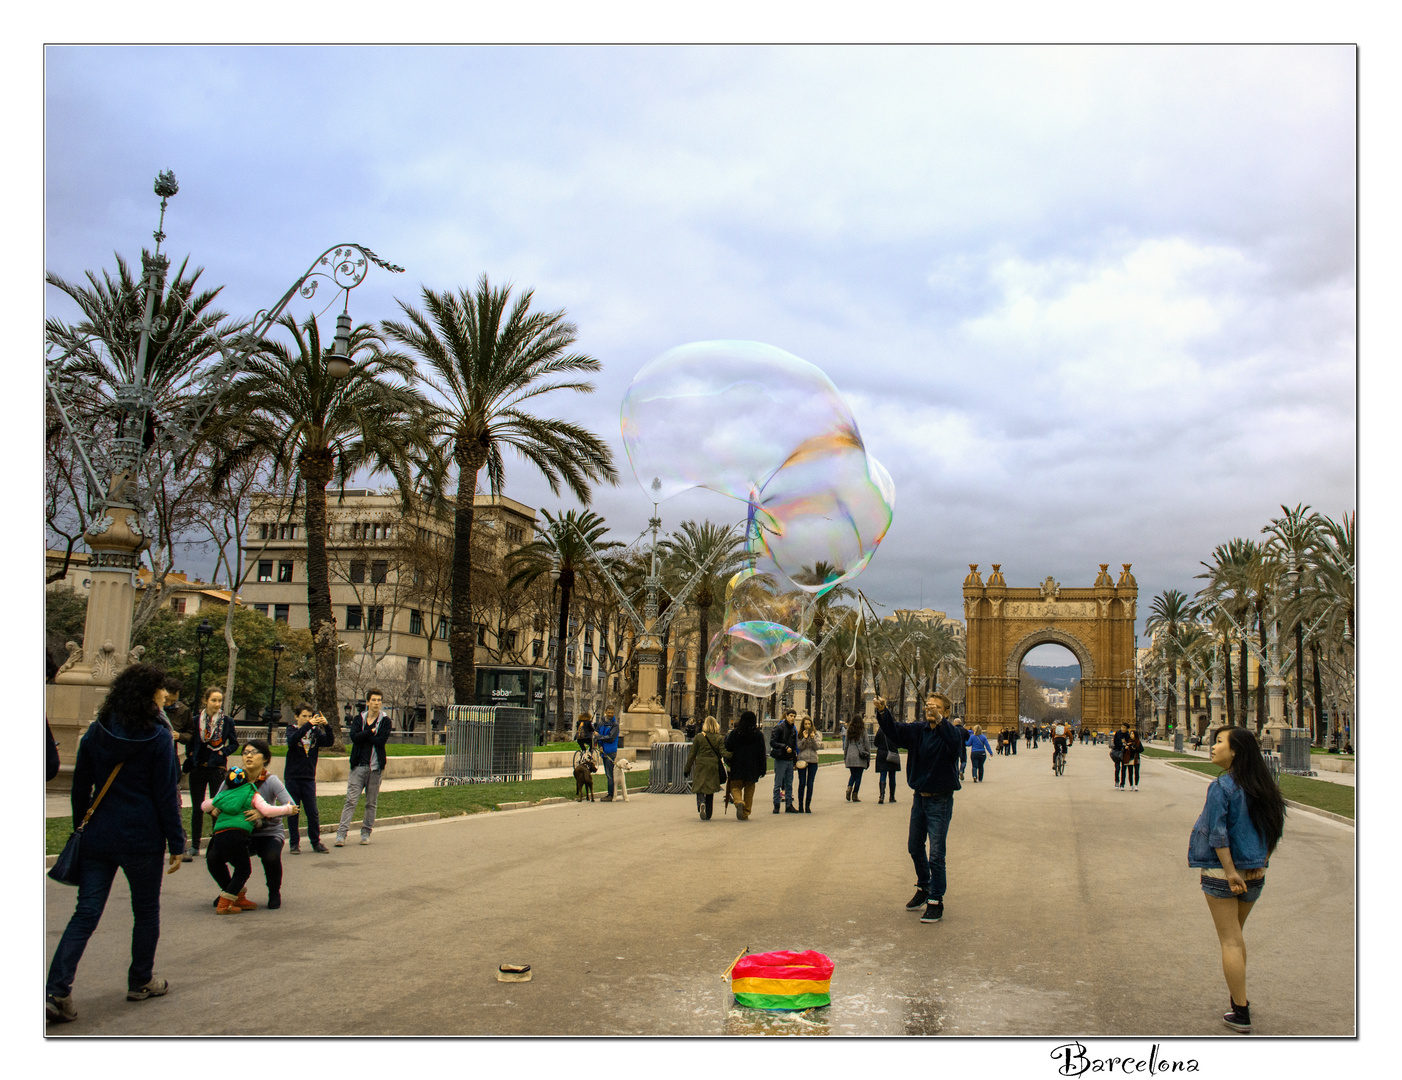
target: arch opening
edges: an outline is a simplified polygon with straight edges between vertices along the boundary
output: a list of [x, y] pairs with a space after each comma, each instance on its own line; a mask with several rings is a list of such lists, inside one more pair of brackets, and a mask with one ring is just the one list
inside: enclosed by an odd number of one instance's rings
[[1018, 688], [1019, 727], [1024, 727], [1031, 723], [1040, 725], [1062, 721], [1079, 728], [1081, 721], [1081, 687], [1085, 668], [1076, 652], [1061, 642], [1048, 641], [1021, 645], [1010, 658]]

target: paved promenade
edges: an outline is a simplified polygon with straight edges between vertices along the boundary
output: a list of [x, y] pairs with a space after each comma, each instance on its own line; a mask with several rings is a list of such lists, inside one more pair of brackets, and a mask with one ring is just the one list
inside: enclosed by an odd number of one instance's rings
[[[1146, 758], [1139, 792], [1116, 792], [1106, 748], [1075, 747], [1061, 779], [1051, 774], [1049, 745], [988, 761], [986, 782], [957, 792], [949, 843], [949, 886], [943, 923], [925, 926], [903, 909], [914, 880], [906, 845], [909, 793], [903, 783], [897, 805], [878, 805], [874, 773], [866, 773], [861, 804], [844, 803], [845, 769], [822, 767], [812, 814], [772, 816], [763, 785], [753, 821], [698, 820], [691, 796], [637, 795], [625, 803], [565, 804], [376, 830], [372, 845], [285, 858], [284, 907], [231, 917], [213, 914], [214, 887], [200, 862], [166, 878], [157, 973], [171, 982], [169, 996], [133, 1005], [123, 999], [131, 916], [120, 877], [78, 973], [75, 1023], [48, 1028], [52, 1035], [200, 1034], [331, 1035], [341, 1034], [664, 1035], [784, 1032], [845, 1035], [1180, 1036], [1238, 1038], [1219, 1022], [1226, 1000], [1216, 937], [1185, 848], [1206, 789], [1206, 779]], [[1351, 1035], [1354, 1031], [1354, 829], [1292, 809], [1261, 900], [1247, 925], [1253, 1022], [1259, 1035]], [[731, 1008], [721, 972], [746, 945], [753, 951], [814, 948], [835, 960], [831, 1008], [791, 1017]], [[47, 881], [47, 961], [73, 906], [73, 890]], [[493, 976], [501, 962], [531, 963], [533, 982], [501, 985]], [[266, 898], [258, 868], [248, 895]]]

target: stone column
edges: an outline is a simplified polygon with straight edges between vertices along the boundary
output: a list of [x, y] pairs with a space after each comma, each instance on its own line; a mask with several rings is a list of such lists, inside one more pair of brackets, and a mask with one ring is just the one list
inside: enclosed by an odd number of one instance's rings
[[1183, 731], [1186, 737], [1190, 734], [1197, 734], [1190, 731], [1188, 720], [1190, 712], [1189, 708], [1188, 689], [1190, 684], [1186, 673], [1180, 671], [1178, 675], [1179, 686], [1175, 686], [1176, 694], [1176, 722], [1179, 730]]
[[683, 741], [683, 733], [671, 730], [669, 717], [664, 710], [658, 692], [658, 678], [662, 647], [660, 639], [650, 632], [639, 636], [635, 645], [639, 662], [638, 695], [627, 707], [620, 719], [621, 746], [632, 748], [648, 748], [654, 742]]
[[1210, 723], [1214, 729], [1223, 725], [1224, 721], [1224, 693], [1220, 658], [1213, 666], [1211, 687], [1209, 695], [1210, 713]]
[[89, 574], [91, 583], [82, 647], [71, 646], [69, 657], [46, 690], [46, 715], [58, 745], [64, 769], [54, 785], [71, 786], [71, 770], [78, 743], [116, 676], [128, 663], [138, 660], [141, 652], [130, 648], [138, 554], [150, 544], [143, 534], [136, 509], [128, 503], [111, 501], [84, 537], [91, 551]]

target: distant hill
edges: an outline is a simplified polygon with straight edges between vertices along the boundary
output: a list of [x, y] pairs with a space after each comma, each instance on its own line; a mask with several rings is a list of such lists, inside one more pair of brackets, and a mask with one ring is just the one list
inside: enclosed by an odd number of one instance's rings
[[1078, 665], [1059, 666], [1055, 667], [1026, 665], [1024, 664], [1021, 669], [1031, 675], [1047, 686], [1062, 690], [1068, 690], [1080, 677], [1080, 669]]

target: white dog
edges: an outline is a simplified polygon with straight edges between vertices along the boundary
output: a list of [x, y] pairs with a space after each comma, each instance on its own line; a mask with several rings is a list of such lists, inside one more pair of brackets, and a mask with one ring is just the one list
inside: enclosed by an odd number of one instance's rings
[[626, 772], [634, 767], [633, 763], [625, 758], [621, 754], [615, 758], [613, 773], [615, 791], [614, 800], [628, 801], [626, 778]]

